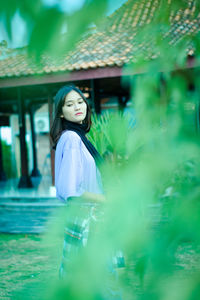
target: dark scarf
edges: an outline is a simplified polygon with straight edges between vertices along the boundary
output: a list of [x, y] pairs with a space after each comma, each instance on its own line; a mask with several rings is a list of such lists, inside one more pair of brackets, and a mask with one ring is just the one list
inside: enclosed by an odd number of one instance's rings
[[89, 140], [87, 138], [85, 135], [87, 132], [86, 130], [87, 126], [86, 124], [80, 124], [73, 122], [67, 121], [66, 119], [62, 119], [63, 130], [70, 130], [76, 132], [80, 137], [82, 141], [88, 150], [90, 154], [91, 154], [95, 161], [98, 166], [103, 162], [103, 159], [99, 153]]

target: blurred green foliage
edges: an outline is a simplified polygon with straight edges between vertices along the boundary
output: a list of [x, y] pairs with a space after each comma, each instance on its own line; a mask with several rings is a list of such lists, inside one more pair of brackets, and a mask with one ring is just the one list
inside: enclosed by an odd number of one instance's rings
[[[28, 51], [31, 56], [36, 56], [38, 63], [43, 54], [50, 54], [59, 60], [59, 56], [66, 55], [66, 52], [72, 50], [80, 37], [90, 26], [95, 24], [97, 25], [105, 14], [107, 6], [107, 0], [97, 0], [93, 1], [87, 0], [83, 4], [82, 8], [72, 13], [70, 11], [66, 12], [63, 12], [60, 1], [55, 1], [55, 5], [48, 4], [41, 0], [32, 1], [24, 0], [21, 1], [17, 0], [11, 0], [7, 1], [1, 1], [0, 8], [0, 16], [10, 39], [12, 40], [12, 30], [11, 21], [15, 14], [18, 13], [25, 23], [26, 29], [26, 35], [28, 38]], [[66, 34], [62, 34], [64, 30]]]
[[[188, 262], [187, 269], [182, 263], [181, 249], [186, 249], [185, 255], [189, 254], [191, 262], [199, 252], [200, 233], [199, 229], [200, 219], [200, 189], [199, 108], [200, 82], [199, 67], [187, 68], [187, 53], [188, 45], [193, 46], [195, 50], [195, 59], [197, 66], [200, 58], [200, 45], [199, 32], [194, 35], [186, 35], [173, 46], [169, 46], [169, 37], [163, 40], [163, 35], [170, 30], [169, 14], [177, 10], [186, 8], [189, 1], [173, 1], [160, 1], [160, 5], [152, 22], [141, 27], [134, 41], [134, 61], [124, 68], [124, 74], [128, 69], [139, 75], [135, 75], [135, 83], [132, 87], [132, 100], [136, 115], [136, 123], [134, 127], [129, 127], [129, 121], [122, 114], [108, 115], [98, 119], [94, 116], [93, 127], [90, 137], [100, 152], [106, 156], [106, 161], [101, 170], [106, 194], [106, 203], [104, 209], [104, 219], [98, 230], [98, 234], [93, 235], [87, 249], [82, 249], [78, 258], [74, 262], [68, 281], [50, 286], [46, 299], [102, 299], [102, 291], [109, 280], [109, 275], [106, 271], [106, 262], [115, 250], [120, 249], [124, 252], [126, 265], [117, 282], [112, 280], [112, 284], [121, 288], [124, 300], [134, 299], [193, 300], [199, 299], [200, 291], [200, 265], [198, 261], [192, 269]], [[32, 2], [7, 2], [0, 5], [6, 17], [7, 29], [9, 33], [9, 20], [17, 8], [28, 23], [31, 18], [29, 50], [39, 55], [46, 50], [60, 55], [71, 48], [92, 22], [100, 22], [103, 18], [107, 1], [85, 1], [83, 8], [69, 16], [60, 11], [58, 7], [46, 8], [37, 0], [32, 7]], [[149, 40], [153, 50], [137, 48], [144, 40]], [[197, 18], [200, 11], [199, 1], [194, 1], [196, 6], [193, 17]], [[66, 21], [68, 30], [67, 35], [63, 37], [60, 30]], [[54, 228], [54, 234], [60, 234], [63, 228]]]

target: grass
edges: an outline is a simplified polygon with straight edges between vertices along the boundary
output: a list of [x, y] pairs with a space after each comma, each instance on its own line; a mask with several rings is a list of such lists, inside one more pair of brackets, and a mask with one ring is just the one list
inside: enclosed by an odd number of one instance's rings
[[45, 290], [50, 281], [56, 281], [58, 277], [58, 270], [61, 257], [61, 251], [62, 247], [55, 247], [56, 241], [48, 242], [43, 235], [24, 235], [22, 234], [18, 235], [0, 234], [0, 250], [1, 254], [0, 259], [0, 299], [41, 299], [41, 296]]
[[[16, 300], [31, 299], [45, 299], [45, 295], [49, 288], [53, 288], [52, 284], [56, 284], [58, 281], [58, 271], [61, 258], [62, 246], [62, 241], [61, 237], [51, 240], [42, 235], [26, 235], [22, 234], [18, 235], [0, 234], [0, 250], [1, 254], [0, 259], [0, 299], [12, 299]], [[175, 276], [178, 281], [189, 277], [199, 269], [199, 260], [200, 256], [199, 251], [195, 251], [193, 246], [188, 243], [185, 243], [177, 249], [175, 265]], [[129, 288], [135, 293], [138, 294], [142, 293], [139, 281], [134, 271], [134, 265], [131, 265], [128, 272], [124, 270], [121, 275], [126, 282], [134, 278], [134, 287], [131, 281]], [[149, 274], [146, 274], [148, 279]]]

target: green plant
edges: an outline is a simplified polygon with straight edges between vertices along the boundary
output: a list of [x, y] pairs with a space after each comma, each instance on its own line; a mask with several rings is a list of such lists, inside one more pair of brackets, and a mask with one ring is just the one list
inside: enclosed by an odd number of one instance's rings
[[8, 178], [14, 178], [16, 175], [16, 169], [11, 158], [12, 158], [12, 152], [11, 145], [9, 145], [4, 141], [2, 141], [2, 151], [4, 171], [5, 171], [7, 179]]

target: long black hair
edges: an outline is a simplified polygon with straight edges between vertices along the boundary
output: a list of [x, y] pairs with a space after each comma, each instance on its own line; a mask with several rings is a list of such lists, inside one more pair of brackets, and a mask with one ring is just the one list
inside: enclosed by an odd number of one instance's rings
[[83, 122], [86, 126], [86, 132], [89, 132], [91, 125], [91, 112], [90, 107], [83, 93], [76, 87], [72, 85], [68, 86], [64, 86], [58, 90], [58, 91], [55, 97], [55, 104], [56, 106], [55, 111], [55, 115], [53, 123], [50, 131], [50, 135], [53, 143], [53, 148], [55, 149], [57, 143], [63, 131], [63, 130], [67, 130], [63, 128], [63, 124], [61, 116], [62, 114], [62, 108], [64, 105], [66, 96], [72, 91], [76, 91], [82, 98], [86, 104], [87, 106], [87, 111], [86, 116]]

